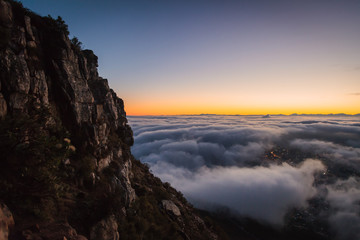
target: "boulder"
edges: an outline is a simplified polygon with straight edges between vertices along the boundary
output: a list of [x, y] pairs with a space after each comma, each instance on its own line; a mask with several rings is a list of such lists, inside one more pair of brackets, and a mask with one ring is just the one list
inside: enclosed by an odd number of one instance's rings
[[179, 216], [181, 216], [181, 213], [178, 207], [170, 200], [162, 200], [162, 206], [168, 213], [178, 217]]

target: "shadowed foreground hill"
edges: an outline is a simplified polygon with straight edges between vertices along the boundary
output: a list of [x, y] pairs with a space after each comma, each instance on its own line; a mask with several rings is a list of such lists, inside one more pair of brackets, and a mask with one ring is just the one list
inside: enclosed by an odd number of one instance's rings
[[0, 0], [0, 155], [0, 239], [147, 239], [219, 239], [212, 225], [198, 216], [182, 195], [168, 184], [164, 184], [150, 173], [148, 167], [133, 158], [129, 149], [133, 142], [132, 132], [127, 122], [123, 101], [109, 88], [107, 80], [98, 76], [97, 67], [97, 58], [91, 50], [81, 50], [77, 41], [69, 41], [67, 26], [61, 18], [41, 17], [24, 8], [18, 2]]

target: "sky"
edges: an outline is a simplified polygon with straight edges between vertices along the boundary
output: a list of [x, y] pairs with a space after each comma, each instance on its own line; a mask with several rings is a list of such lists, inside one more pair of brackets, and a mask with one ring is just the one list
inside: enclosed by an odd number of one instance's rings
[[[132, 116], [128, 117], [134, 133], [134, 145], [131, 150], [134, 156], [141, 161], [148, 164], [152, 173], [169, 183], [182, 193], [196, 207], [212, 211], [228, 208], [234, 216], [247, 216], [277, 226], [287, 225], [287, 213], [294, 208], [304, 210], [302, 226], [319, 226], [323, 223], [330, 224], [326, 234], [331, 234], [331, 239], [345, 240], [360, 239], [360, 116], [275, 116], [268, 118], [261, 116], [229, 116], [207, 115], [205, 116]], [[309, 199], [316, 199], [315, 212]], [[269, 158], [270, 152], [274, 152], [277, 157]], [[307, 220], [310, 225], [304, 225]]]
[[125, 102], [125, 109], [128, 115], [210, 114], [247, 114], [340, 113], [354, 114], [359, 113], [360, 99], [360, 0], [307, 0], [297, 1], [275, 0], [271, 1], [259, 0], [227, 0], [223, 1], [207, 0], [123, 0], [119, 1], [49, 0], [22, 0], [24, 6], [41, 15], [61, 16], [69, 26], [70, 36], [77, 36], [85, 48], [92, 49], [99, 58], [99, 72], [101, 76], [108, 79], [110, 85]]

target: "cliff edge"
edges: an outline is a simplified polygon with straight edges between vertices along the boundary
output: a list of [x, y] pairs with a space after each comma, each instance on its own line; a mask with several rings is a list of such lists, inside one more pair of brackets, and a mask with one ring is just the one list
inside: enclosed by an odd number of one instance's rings
[[108, 85], [107, 80], [100, 77], [97, 71], [97, 58], [91, 50], [82, 50], [76, 41], [69, 40], [67, 26], [61, 18], [42, 17], [24, 8], [18, 1], [0, 0], [0, 154], [0, 239], [131, 239], [218, 239], [214, 226], [200, 218], [179, 192], [150, 173], [148, 167], [142, 164], [131, 155], [130, 148], [133, 143], [132, 131], [127, 122], [124, 103]]

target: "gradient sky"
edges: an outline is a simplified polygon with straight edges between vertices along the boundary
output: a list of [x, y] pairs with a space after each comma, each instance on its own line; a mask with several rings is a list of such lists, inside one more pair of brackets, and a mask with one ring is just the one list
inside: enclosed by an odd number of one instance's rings
[[101, 76], [108, 79], [110, 85], [125, 102], [125, 109], [129, 115], [156, 114], [198, 114], [203, 113], [236, 114], [346, 113], [351, 114], [360, 113], [360, 0], [301, 0], [296, 1], [276, 0], [217, 1], [209, 0], [128, 0], [124, 1], [46, 0], [22, 0], [24, 6], [42, 15], [62, 16], [69, 26], [70, 36], [77, 36], [86, 48], [92, 49], [99, 58], [99, 72]]

